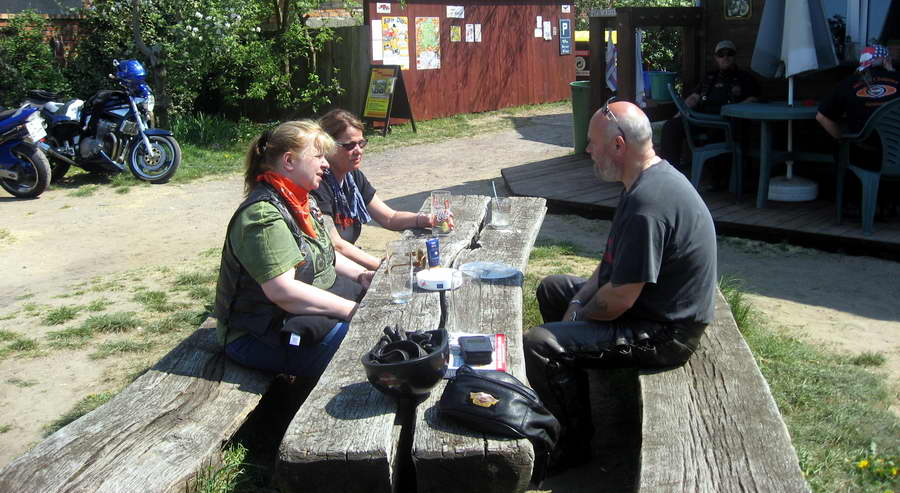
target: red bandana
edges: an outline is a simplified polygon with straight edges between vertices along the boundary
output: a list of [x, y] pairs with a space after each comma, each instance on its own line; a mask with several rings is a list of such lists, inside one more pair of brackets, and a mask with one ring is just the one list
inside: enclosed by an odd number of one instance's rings
[[317, 234], [312, 222], [310, 214], [308, 198], [308, 192], [284, 176], [271, 171], [267, 171], [257, 176], [256, 181], [261, 182], [265, 182], [273, 186], [276, 190], [287, 203], [293, 217], [300, 227], [302, 231], [312, 238], [317, 238]]

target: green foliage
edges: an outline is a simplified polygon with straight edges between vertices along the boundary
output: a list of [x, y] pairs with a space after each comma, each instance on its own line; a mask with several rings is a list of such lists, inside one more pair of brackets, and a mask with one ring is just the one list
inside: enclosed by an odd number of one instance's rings
[[851, 358], [850, 362], [856, 366], [871, 367], [879, 367], [885, 364], [886, 360], [885, 355], [879, 352], [863, 352], [856, 356]]
[[225, 449], [222, 454], [222, 464], [218, 467], [210, 467], [199, 472], [194, 480], [187, 490], [190, 493], [222, 493], [233, 492], [243, 480], [245, 461], [249, 451], [241, 444], [235, 444]]
[[143, 323], [133, 312], [118, 312], [114, 313], [90, 316], [81, 327], [86, 331], [105, 333], [117, 333], [124, 332], [133, 328], [137, 327]]
[[[281, 107], [301, 112], [315, 112], [342, 91], [336, 80], [322, 81], [316, 75], [316, 53], [335, 37], [331, 29], [308, 29], [302, 21], [304, 15], [318, 5], [318, 0], [288, 0], [284, 2], [271, 2], [264, 0], [149, 0], [141, 2], [139, 23], [142, 41], [148, 46], [159, 48], [167, 75], [167, 89], [174, 113], [187, 113], [193, 110], [199, 97], [218, 109], [221, 102], [237, 107], [246, 102], [266, 103], [275, 102]], [[89, 94], [109, 84], [103, 79], [110, 70], [112, 58], [138, 58], [148, 70], [154, 70], [133, 43], [131, 3], [114, 0], [96, 0], [90, 8], [82, 9], [84, 40], [79, 44], [70, 77], [78, 81], [79, 94]]]
[[[648, 70], [662, 70], [680, 72], [681, 40], [680, 31], [676, 28], [663, 28], [651, 27], [645, 29], [642, 46], [642, 54]], [[592, 9], [599, 8], [642, 7], [694, 7], [694, 0], [615, 0], [575, 0], [577, 18], [576, 29], [581, 30], [589, 30], [589, 22], [588, 17]]]
[[81, 307], [75, 306], [62, 306], [51, 310], [45, 315], [42, 321], [44, 325], [60, 325], [75, 318], [81, 309]]
[[55, 60], [49, 45], [44, 39], [44, 33], [48, 26], [44, 18], [32, 11], [26, 11], [11, 18], [8, 25], [0, 29], [0, 105], [9, 106], [17, 106], [24, 101], [27, 91], [31, 89], [43, 89], [64, 92], [68, 89], [67, 83]]

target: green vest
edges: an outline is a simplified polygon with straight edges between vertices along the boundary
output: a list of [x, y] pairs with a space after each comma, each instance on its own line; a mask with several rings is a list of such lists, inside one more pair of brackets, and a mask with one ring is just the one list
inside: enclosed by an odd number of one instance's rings
[[246, 207], [261, 201], [269, 202], [281, 213], [306, 261], [296, 268], [295, 279], [322, 289], [331, 289], [336, 276], [334, 250], [327, 232], [318, 218], [319, 212], [317, 208], [312, 213], [318, 235], [314, 239], [302, 232], [280, 195], [268, 184], [260, 183], [251, 192], [245, 200], [236, 210], [229, 223], [223, 248], [216, 294], [215, 311], [219, 339], [222, 344], [228, 344], [247, 332], [273, 346], [278, 346], [281, 340], [280, 331], [287, 313], [267, 298], [259, 283], [251, 277], [234, 253], [229, 241], [231, 229], [237, 217]]

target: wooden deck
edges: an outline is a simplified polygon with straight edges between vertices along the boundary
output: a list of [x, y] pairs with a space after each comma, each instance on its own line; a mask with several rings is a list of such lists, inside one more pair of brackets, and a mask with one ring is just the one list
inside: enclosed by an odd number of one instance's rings
[[[701, 194], [712, 214], [718, 233], [772, 241], [780, 241], [827, 250], [892, 258], [900, 258], [900, 219], [894, 218], [884, 222], [876, 221], [874, 235], [865, 237], [859, 221], [846, 220], [840, 225], [836, 224], [834, 201], [823, 200], [790, 203], [769, 201], [766, 209], [755, 208], [755, 193], [745, 193], [740, 203], [736, 203], [734, 195], [726, 192]], [[568, 212], [590, 217], [609, 219], [613, 215], [622, 187], [620, 183], [603, 183], [593, 175], [591, 159], [581, 155], [572, 155], [503, 169], [502, 176], [513, 195], [546, 198], [549, 212], [556, 213]]]

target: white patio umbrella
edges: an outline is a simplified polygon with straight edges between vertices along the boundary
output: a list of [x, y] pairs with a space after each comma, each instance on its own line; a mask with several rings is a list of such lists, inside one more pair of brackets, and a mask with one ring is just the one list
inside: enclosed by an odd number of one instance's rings
[[[766, 77], [787, 77], [789, 82], [788, 105], [794, 105], [794, 75], [834, 67], [838, 63], [820, 0], [769, 0], [765, 3], [751, 62], [752, 70]], [[793, 161], [788, 161], [786, 177], [773, 178], [770, 184], [770, 200], [810, 200], [816, 197], [817, 185], [810, 180], [793, 177], [792, 170]], [[792, 122], [788, 121], [788, 152], [792, 151]]]

